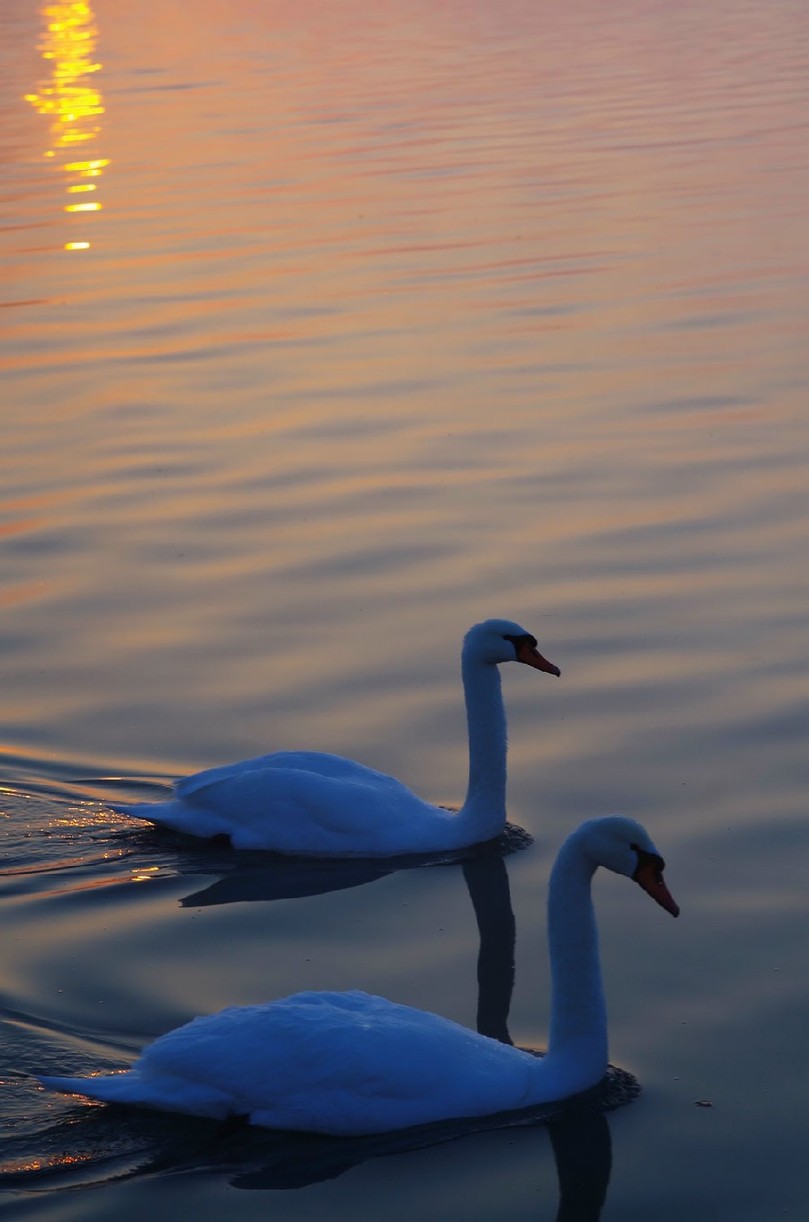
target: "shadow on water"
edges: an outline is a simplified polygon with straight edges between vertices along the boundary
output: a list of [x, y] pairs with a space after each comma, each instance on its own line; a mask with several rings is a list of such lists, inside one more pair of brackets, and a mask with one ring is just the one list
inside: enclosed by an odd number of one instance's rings
[[486, 1131], [547, 1125], [554, 1152], [560, 1191], [558, 1222], [597, 1222], [606, 1196], [611, 1166], [611, 1140], [605, 1112], [627, 1103], [637, 1095], [637, 1084], [631, 1076], [613, 1067], [598, 1086], [561, 1104], [422, 1126], [394, 1133], [354, 1138], [262, 1130], [237, 1120], [224, 1123], [105, 1105], [87, 1105], [78, 1116], [67, 1117], [39, 1134], [37, 1157], [6, 1150], [0, 1170], [0, 1190], [46, 1193], [82, 1187], [100, 1187], [120, 1180], [197, 1171], [223, 1178], [235, 1189], [252, 1191], [291, 1190], [334, 1179], [369, 1160], [412, 1152]]
[[477, 968], [478, 994], [476, 1025], [479, 1033], [509, 1044], [513, 1043], [508, 1030], [508, 1019], [515, 976], [516, 923], [511, 902], [506, 864], [501, 857], [465, 862], [463, 872], [477, 921], [480, 939]]
[[[300, 898], [351, 888], [373, 882], [399, 870], [431, 866], [484, 864], [528, 847], [532, 842], [530, 835], [516, 825], [508, 825], [499, 836], [489, 841], [463, 849], [438, 853], [401, 856], [381, 859], [315, 859], [286, 857], [264, 851], [251, 851], [188, 847], [188, 837], [181, 837], [179, 873], [211, 873], [214, 865], [221, 877], [207, 887], [180, 899], [181, 907], [200, 907], [227, 903]], [[162, 838], [176, 834], [156, 830], [149, 835]]]
[[605, 1111], [628, 1102], [623, 1074], [609, 1075], [598, 1087], [562, 1105], [421, 1127], [358, 1139], [261, 1130], [236, 1121], [223, 1123], [115, 1107], [90, 1106], [79, 1118], [57, 1124], [43, 1134], [43, 1154], [15, 1168], [13, 1158], [4, 1157], [5, 1170], [0, 1171], [0, 1190], [42, 1193], [103, 1186], [128, 1179], [198, 1171], [224, 1179], [233, 1188], [248, 1191], [278, 1191], [293, 1190], [340, 1177], [370, 1159], [404, 1154], [490, 1130], [547, 1125], [555, 1159], [560, 1191], [558, 1222], [597, 1222], [606, 1196], [611, 1168], [611, 1139]]
[[[559, 1222], [597, 1222], [605, 1196], [610, 1172], [610, 1133], [603, 1113], [634, 1100], [641, 1089], [632, 1075], [611, 1065], [601, 1084], [570, 1099], [492, 1115], [437, 1122], [391, 1133], [351, 1139], [256, 1129], [239, 1118], [224, 1123], [177, 1115], [89, 1103], [80, 1105], [47, 1095], [48, 1120], [31, 1122], [31, 1084], [29, 1076], [17, 1072], [3, 1082], [19, 1100], [0, 1162], [0, 1189], [48, 1192], [69, 1188], [97, 1186], [133, 1177], [197, 1170], [224, 1176], [232, 1187], [244, 1190], [292, 1189], [337, 1177], [368, 1160], [421, 1149], [489, 1130], [548, 1125], [558, 1171], [560, 1190]], [[477, 1026], [479, 1031], [509, 1044], [508, 1019], [514, 980], [516, 930], [505, 860], [497, 853], [465, 862], [463, 869], [479, 930]], [[48, 1034], [21, 1020], [24, 1016], [6, 1014], [11, 1047], [20, 1042], [18, 1064], [35, 1064], [30, 1043]], [[221, 902], [269, 897], [264, 890], [256, 894], [252, 877], [242, 893], [229, 893]]]
[[[598, 1222], [608, 1190], [612, 1159], [610, 1131], [606, 1116], [600, 1112], [546, 1122], [555, 1158], [559, 1188], [559, 1205], [556, 1222]], [[333, 1142], [328, 1146], [323, 1144], [325, 1139], [291, 1140], [284, 1134], [277, 1159], [260, 1169], [241, 1172], [229, 1181], [232, 1187], [247, 1190], [275, 1190], [292, 1189], [339, 1176], [366, 1159], [418, 1149], [429, 1142], [425, 1133], [418, 1140], [415, 1131], [410, 1139], [402, 1137], [395, 1143], [389, 1139], [364, 1139], [364, 1147], [353, 1151]], [[460, 1133], [433, 1136], [429, 1143], [450, 1140], [466, 1134]], [[541, 1120], [528, 1120], [525, 1124], [540, 1124]]]

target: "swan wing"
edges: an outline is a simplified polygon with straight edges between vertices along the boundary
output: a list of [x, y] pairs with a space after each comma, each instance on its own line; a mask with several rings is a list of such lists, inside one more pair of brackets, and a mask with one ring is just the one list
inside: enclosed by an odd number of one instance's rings
[[444, 1018], [359, 992], [301, 994], [266, 1005], [228, 1009], [171, 1032], [146, 1049], [135, 1068], [141, 1084], [155, 1098], [156, 1083], [164, 1081], [173, 1093], [173, 1111], [180, 1081], [188, 1095], [214, 1099], [228, 1096], [228, 1113], [248, 1115], [254, 1123], [269, 1127], [342, 1134], [381, 1132], [450, 1117], [480, 1115], [525, 1105], [539, 1063], [530, 1055], [479, 1035]]
[[347, 758], [332, 753], [309, 751], [279, 751], [203, 770], [174, 783], [174, 792], [177, 797], [187, 801], [192, 799], [194, 795], [203, 793], [211, 785], [220, 781], [236, 779], [252, 772], [265, 772], [270, 769], [299, 771], [313, 775], [348, 780], [392, 780], [383, 774]]
[[293, 854], [377, 854], [416, 851], [427, 834], [426, 851], [431, 847], [425, 824], [443, 823], [442, 813], [417, 798], [409, 789], [394, 778], [336, 756], [289, 751], [202, 773], [177, 785], [174, 812], [179, 804], [186, 809], [173, 821], [193, 832], [195, 817], [214, 827], [216, 832], [229, 835], [235, 847], [269, 849]]

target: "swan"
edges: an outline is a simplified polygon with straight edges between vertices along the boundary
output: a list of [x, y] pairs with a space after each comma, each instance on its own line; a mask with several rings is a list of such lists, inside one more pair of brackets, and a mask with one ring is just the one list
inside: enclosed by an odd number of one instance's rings
[[544, 1058], [467, 1029], [442, 1017], [358, 991], [301, 993], [269, 1003], [231, 1008], [189, 1022], [151, 1043], [129, 1071], [87, 1078], [39, 1076], [39, 1083], [48, 1088], [107, 1102], [143, 1106], [213, 1118], [245, 1115], [253, 1125], [350, 1137], [389, 1132], [444, 1120], [485, 1116], [567, 1098], [600, 1082], [608, 1067], [607, 1028], [590, 880], [599, 865], [632, 878], [674, 917], [680, 912], [662, 877], [664, 862], [642, 826], [629, 818], [613, 815], [584, 822], [563, 844], [552, 871], [548, 899], [548, 935], [553, 982], [549, 1048]]
[[334, 754], [304, 751], [281, 751], [197, 773], [175, 783], [171, 801], [133, 805], [112, 803], [113, 810], [200, 837], [227, 836], [236, 849], [263, 849], [289, 855], [379, 857], [460, 849], [498, 836], [506, 825], [506, 724], [497, 664], [514, 660], [558, 677], [561, 670], [541, 656], [534, 636], [512, 621], [492, 618], [471, 628], [463, 639], [462, 670], [469, 738], [469, 777], [465, 803], [457, 813], [427, 803], [394, 778]]

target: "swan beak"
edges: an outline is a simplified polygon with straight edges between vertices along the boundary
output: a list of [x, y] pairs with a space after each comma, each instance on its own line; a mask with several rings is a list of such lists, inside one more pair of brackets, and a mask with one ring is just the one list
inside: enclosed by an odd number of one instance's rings
[[516, 656], [518, 661], [549, 674], [559, 677], [561, 673], [559, 668], [544, 657], [527, 638], [516, 645]]
[[670, 893], [662, 875], [663, 864], [661, 860], [651, 855], [645, 855], [632, 877], [654, 900], [675, 918], [679, 916], [680, 908]]

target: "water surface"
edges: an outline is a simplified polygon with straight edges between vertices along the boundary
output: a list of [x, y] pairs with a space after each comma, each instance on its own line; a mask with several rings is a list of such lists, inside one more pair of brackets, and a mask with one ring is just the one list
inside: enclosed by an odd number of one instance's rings
[[[268, 1134], [225, 1145], [194, 1123], [118, 1117], [37, 1091], [29, 1072], [84, 1072], [128, 1064], [147, 1040], [199, 1013], [308, 988], [364, 988], [475, 1025], [479, 931], [460, 865], [301, 878], [135, 827], [103, 805], [107, 797], [152, 797], [185, 771], [277, 748], [320, 747], [394, 773], [434, 802], [459, 803], [465, 783], [465, 741], [457, 658], [464, 629], [487, 614], [519, 619], [563, 672], [559, 682], [514, 666], [502, 674], [510, 722], [509, 813], [536, 841], [505, 861], [518, 942], [508, 1028], [520, 1044], [544, 1046], [548, 1011], [543, 905], [552, 854], [579, 819], [620, 809], [643, 820], [660, 846], [683, 917], [675, 924], [619, 879], [596, 881], [614, 1061], [639, 1077], [644, 1095], [607, 1119], [613, 1154], [602, 1218], [753, 1222], [805, 1211], [805, 904], [809, 426], [806, 411], [807, 18], [797, 2], [520, 4], [201, 1], [195, 5], [7, 1], [0, 16], [3, 277], [0, 628], [3, 833], [0, 1104], [18, 1164], [3, 1193], [7, 1211], [50, 1222], [194, 1210], [196, 1217], [352, 1217], [371, 1206], [388, 1217], [555, 1218], [564, 1163], [544, 1127], [477, 1133], [447, 1144], [348, 1161], [333, 1152], [279, 1156], [301, 1173], [282, 1186], [262, 1174], [278, 1155]], [[582, 1118], [578, 1141], [597, 1189], [606, 1145]]]

